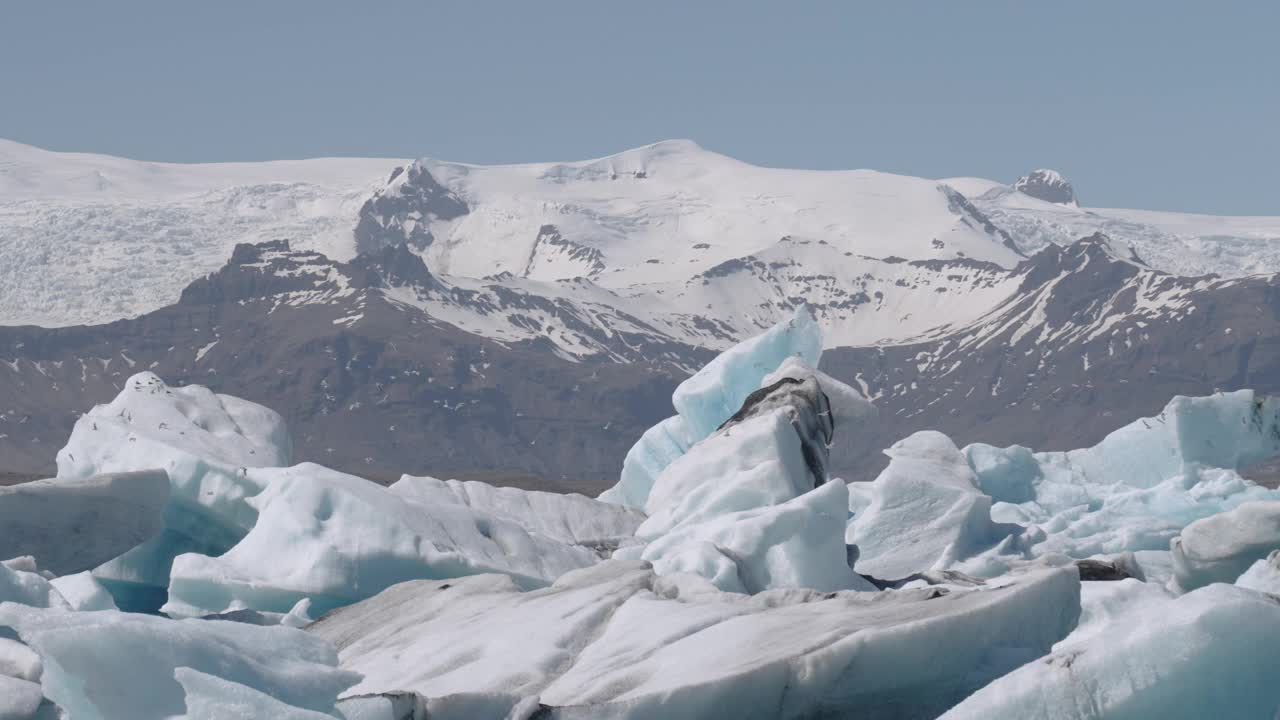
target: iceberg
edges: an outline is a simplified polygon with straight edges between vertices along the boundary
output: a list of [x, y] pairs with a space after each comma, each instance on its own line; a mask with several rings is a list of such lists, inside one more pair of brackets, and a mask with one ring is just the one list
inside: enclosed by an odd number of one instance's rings
[[1280, 550], [1274, 550], [1264, 559], [1257, 561], [1234, 582], [1237, 586], [1280, 596]]
[[738, 410], [750, 394], [760, 388], [762, 381], [789, 358], [797, 358], [816, 368], [822, 352], [822, 332], [809, 310], [801, 308], [788, 320], [725, 351], [677, 387], [671, 400], [678, 414], [649, 429], [627, 453], [618, 484], [601, 495], [599, 499], [633, 508], [645, 508], [651, 487], [662, 471], [699, 441], [709, 436]]
[[[848, 488], [842, 481], [828, 482], [829, 449], [839, 420], [854, 422], [875, 413], [872, 405], [851, 389], [792, 356], [762, 380], [762, 386], [748, 393], [741, 406], [712, 433], [664, 468], [654, 481], [644, 504], [649, 516], [634, 532], [639, 543], [621, 547], [614, 557], [650, 561], [659, 573], [693, 573], [706, 578], [722, 590], [752, 594], [770, 588], [799, 587], [823, 590], [876, 589], [849, 568], [849, 553], [844, 538], [849, 506]], [[836, 396], [838, 411], [829, 399]]]
[[110, 593], [89, 571], [54, 578], [50, 583], [68, 603], [72, 609], [81, 611], [114, 610], [118, 609]]
[[773, 588], [806, 588], [823, 591], [877, 589], [850, 569], [844, 535], [847, 518], [847, 488], [842, 481], [829, 482], [785, 503], [718, 515], [706, 521], [686, 524], [643, 546], [628, 546], [614, 554], [619, 559], [638, 557], [651, 563], [658, 574], [692, 573], [706, 578], [720, 590], [751, 594]]
[[333, 720], [334, 714], [306, 709], [287, 704], [260, 690], [186, 667], [178, 667], [173, 674], [184, 691], [184, 702], [187, 712], [175, 720], [215, 720], [219, 718], [270, 718], [274, 720]]
[[162, 515], [169, 498], [169, 480], [162, 471], [101, 474], [77, 479], [41, 480], [0, 488], [0, 557], [33, 556], [40, 567], [60, 575], [89, 570], [124, 553], [156, 536], [163, 527]]
[[413, 692], [432, 718], [544, 717], [548, 718], [867, 717], [934, 717], [986, 681], [1048, 651], [1074, 627], [1079, 611], [1079, 581], [1073, 569], [1047, 570], [1020, 576], [1000, 588], [945, 592], [933, 588], [875, 593], [774, 590], [751, 596], [718, 591], [701, 578], [684, 575], [660, 576], [642, 562], [612, 560], [564, 575], [548, 588], [523, 592], [506, 576], [489, 575], [399, 584], [363, 602], [332, 612], [306, 630], [335, 644], [342, 668], [362, 674], [363, 680], [343, 694], [347, 698]]
[[1051, 655], [1027, 664], [987, 685], [941, 717], [945, 720], [1016, 718], [1023, 720], [1135, 720], [1155, 718], [1198, 720], [1209, 717], [1272, 718], [1280, 704], [1280, 684], [1275, 683], [1275, 668], [1280, 661], [1280, 603], [1262, 594], [1225, 584], [1213, 584], [1176, 598], [1143, 597], [1079, 638], [1073, 636], [1056, 646]]
[[174, 674], [181, 668], [222, 679], [214, 689], [206, 682], [197, 689], [207, 695], [216, 690], [225, 698], [229, 686], [241, 686], [270, 696], [278, 703], [332, 716], [337, 695], [360, 679], [354, 674], [337, 668], [335, 648], [319, 638], [291, 628], [250, 626], [232, 622], [181, 620], [113, 611], [77, 612], [64, 609], [39, 609], [7, 602], [0, 605], [0, 626], [12, 627], [22, 641], [40, 656], [44, 668], [39, 682], [44, 696], [61, 707], [69, 717], [88, 720], [114, 718], [157, 720], [185, 715], [187, 692]]
[[256, 511], [246, 500], [264, 488], [251, 469], [288, 465], [292, 448], [284, 420], [271, 409], [231, 396], [216, 394], [202, 386], [170, 387], [151, 371], [130, 376], [119, 395], [110, 403], [94, 407], [77, 421], [67, 444], [57, 455], [57, 483], [100, 474], [146, 470], [165, 470], [172, 490], [164, 512], [164, 528], [159, 535], [95, 571], [95, 576], [107, 586], [122, 607], [151, 611], [162, 601], [172, 558], [185, 552], [222, 553], [240, 540], [256, 521]]
[[9, 602], [42, 608], [69, 608], [69, 605], [48, 578], [36, 571], [35, 563], [29, 556], [0, 563], [0, 603]]
[[858, 547], [857, 571], [889, 582], [930, 571], [952, 568], [1001, 544], [1001, 553], [1021, 556], [1020, 525], [993, 523], [991, 514], [992, 498], [979, 490], [977, 477], [965, 457], [948, 437], [936, 431], [920, 431], [886, 449], [892, 461], [870, 485], [870, 503], [848, 523], [847, 540]]
[[440, 480], [429, 477], [405, 476], [389, 487], [391, 493], [423, 505], [460, 505], [516, 524], [528, 531], [566, 544], [602, 546], [615, 545], [622, 539], [631, 537], [646, 517], [638, 511], [575, 494], [564, 494], [495, 486], [475, 481]]
[[[1242, 478], [1236, 470], [1280, 452], [1280, 400], [1258, 397], [1250, 390], [1198, 398], [1175, 397], [1158, 416], [1140, 419], [1110, 434], [1094, 447], [1071, 451], [1034, 453], [1023, 447], [998, 448], [978, 443], [962, 449], [977, 479], [977, 487], [992, 495], [991, 517], [997, 522], [1024, 525], [1028, 551], [1033, 558], [1087, 558], [1133, 552], [1142, 565], [1165, 575], [1172, 541], [1198, 520], [1222, 513], [1251, 501], [1280, 501], [1280, 491], [1268, 489]], [[1016, 564], [1016, 559], [987, 556], [989, 575]], [[1237, 575], [1247, 567], [1246, 563], [1232, 569]]]
[[1265, 559], [1272, 551], [1280, 549], [1280, 501], [1256, 501], [1242, 504], [1233, 509], [1189, 524], [1171, 543], [1175, 586], [1182, 591], [1187, 591], [1213, 583], [1233, 583], [1256, 562]]
[[456, 502], [427, 504], [405, 498], [405, 487], [398, 494], [364, 479], [306, 463], [289, 468], [253, 471], [267, 489], [247, 501], [258, 511], [258, 522], [242, 541], [218, 557], [193, 553], [179, 556], [173, 563], [168, 601], [161, 610], [174, 617], [196, 617], [246, 610], [287, 615], [303, 600], [310, 601], [312, 616], [373, 596], [390, 585], [416, 578], [449, 578], [484, 573], [506, 573], [524, 588], [545, 586], [564, 572], [596, 563], [601, 557], [590, 547], [568, 544], [533, 533], [515, 523]]
[[[42, 705], [45, 701], [40, 685], [35, 682], [7, 676], [0, 674], [0, 720], [36, 720]], [[49, 715], [50, 720], [57, 715]]]

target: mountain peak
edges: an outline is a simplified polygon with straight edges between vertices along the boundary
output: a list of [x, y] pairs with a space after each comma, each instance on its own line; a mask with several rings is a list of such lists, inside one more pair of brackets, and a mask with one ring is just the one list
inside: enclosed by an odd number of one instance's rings
[[1077, 206], [1077, 201], [1073, 186], [1057, 171], [1049, 169], [1038, 169], [1025, 176], [1018, 178], [1013, 185], [1014, 190], [1047, 202], [1064, 205]]

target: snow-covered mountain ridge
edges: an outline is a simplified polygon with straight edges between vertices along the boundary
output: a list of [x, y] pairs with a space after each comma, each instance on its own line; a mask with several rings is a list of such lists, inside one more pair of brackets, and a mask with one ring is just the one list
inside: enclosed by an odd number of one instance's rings
[[[237, 243], [288, 238], [292, 247], [345, 262], [361, 251], [404, 242], [424, 257], [431, 272], [462, 288], [474, 284], [612, 305], [670, 334], [716, 348], [773, 324], [802, 299], [818, 306], [831, 346], [888, 345], [962, 326], [1004, 301], [1012, 288], [1001, 274], [1050, 244], [1066, 244], [1100, 231], [1109, 237], [1116, 253], [1177, 274], [1234, 276], [1280, 270], [1280, 218], [1235, 218], [1084, 208], [1041, 200], [996, 182], [969, 178], [929, 180], [869, 171], [806, 171], [755, 167], [700, 148], [689, 141], [668, 141], [586, 162], [482, 166], [431, 160], [338, 159], [198, 165], [147, 163], [102, 156], [50, 152], [0, 140], [0, 324], [58, 326], [135, 316], [171, 303], [188, 283], [220, 267]], [[935, 270], [955, 261], [972, 261], [966, 278]], [[719, 329], [681, 327], [697, 316]], [[1055, 188], [1061, 176], [1038, 171]]]

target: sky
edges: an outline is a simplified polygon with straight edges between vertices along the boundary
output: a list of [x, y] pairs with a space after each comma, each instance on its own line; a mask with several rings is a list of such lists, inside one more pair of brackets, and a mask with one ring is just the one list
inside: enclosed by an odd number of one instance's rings
[[1280, 216], [1280, 2], [769, 2], [455, 1], [450, 3], [379, 1], [64, 2], [53, 0], [0, 5], [0, 137], [48, 148], [178, 162], [271, 159], [325, 156], [434, 157], [482, 164], [587, 159], [664, 139], [689, 138], [708, 149], [761, 165], [818, 169], [865, 168], [929, 177], [978, 176], [1008, 182], [1036, 167], [1056, 168], [1072, 181], [1083, 205]]

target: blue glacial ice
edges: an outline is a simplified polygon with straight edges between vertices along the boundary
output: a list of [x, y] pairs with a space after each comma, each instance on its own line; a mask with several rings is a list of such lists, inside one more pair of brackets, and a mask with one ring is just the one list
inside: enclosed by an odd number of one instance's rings
[[601, 495], [599, 499], [635, 508], [644, 508], [652, 485], [664, 469], [696, 443], [710, 435], [742, 406], [748, 395], [760, 387], [763, 380], [790, 358], [798, 358], [811, 367], [816, 367], [822, 351], [822, 332], [809, 310], [801, 308], [790, 319], [725, 351], [677, 387], [672, 399], [677, 414], [650, 428], [627, 454], [618, 484]]
[[170, 387], [151, 371], [130, 376], [120, 394], [110, 403], [96, 406], [77, 421], [68, 442], [57, 454], [58, 481], [70, 481], [106, 473], [159, 469], [167, 472], [172, 491], [164, 512], [164, 528], [160, 535], [95, 570], [95, 575], [109, 588], [121, 606], [151, 611], [162, 601], [172, 558], [184, 552], [220, 553], [230, 548], [253, 526], [257, 514], [245, 500], [263, 490], [248, 472], [252, 468], [288, 465], [292, 447], [284, 421], [276, 412], [239, 398], [216, 394], [201, 386]]

